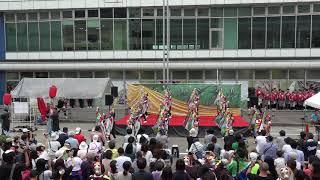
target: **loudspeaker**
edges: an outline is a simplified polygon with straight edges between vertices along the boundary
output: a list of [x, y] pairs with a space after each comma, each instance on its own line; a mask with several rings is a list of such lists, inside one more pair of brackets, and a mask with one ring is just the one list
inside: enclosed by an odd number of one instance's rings
[[112, 105], [113, 103], [113, 96], [111, 95], [105, 95], [105, 105], [108, 106]]
[[118, 87], [114, 86], [115, 87], [111, 87], [111, 95], [114, 97], [118, 97]]
[[255, 88], [251, 87], [249, 87], [248, 90], [248, 97], [256, 96], [255, 93]]

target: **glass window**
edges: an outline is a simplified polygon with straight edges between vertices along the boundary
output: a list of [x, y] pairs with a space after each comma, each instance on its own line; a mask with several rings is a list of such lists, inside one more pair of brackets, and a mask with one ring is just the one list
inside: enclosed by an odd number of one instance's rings
[[37, 21], [38, 19], [38, 14], [36, 13], [29, 13], [28, 16], [28, 20], [31, 21]]
[[29, 22], [28, 25], [29, 42], [29, 51], [39, 51], [39, 35], [38, 26], [38, 22]]
[[195, 9], [184, 9], [184, 16], [195, 16]]
[[[109, 50], [113, 49], [113, 21], [111, 20], [101, 20], [101, 49], [104, 50]], [[118, 30], [114, 32], [120, 31], [123, 31], [120, 29], [115, 29]], [[117, 38], [119, 37], [115, 37], [115, 39]], [[119, 33], [121, 32], [117, 32]], [[121, 40], [120, 38], [119, 40]]]
[[209, 12], [209, 8], [198, 8], [198, 16], [208, 16]]
[[293, 5], [289, 5], [291, 6], [283, 6], [282, 8], [283, 14], [291, 14], [295, 13], [295, 6]]
[[221, 80], [235, 80], [236, 76], [236, 71], [234, 70], [219, 70], [219, 72]]
[[269, 6], [268, 9], [268, 14], [271, 15], [276, 14], [280, 14], [280, 6]]
[[237, 15], [237, 8], [230, 7], [226, 7], [225, 9], [224, 7], [224, 17], [236, 17]]
[[157, 16], [162, 16], [163, 14], [163, 9], [157, 9]]
[[197, 49], [209, 49], [209, 38], [208, 40], [209, 34], [209, 19], [197, 19]]
[[[157, 49], [164, 49], [162, 48], [163, 46], [163, 23], [162, 19], [157, 19], [156, 22], [156, 39]], [[165, 26], [165, 33], [166, 31], [166, 25]], [[166, 32], [165, 34], [165, 39], [166, 37]], [[166, 21], [164, 22], [166, 23]]]
[[117, 50], [126, 50], [127, 48], [127, 25], [126, 20], [115, 20], [114, 23], [114, 49]]
[[47, 12], [40, 12], [40, 20], [48, 20], [49, 18], [49, 13]]
[[251, 49], [251, 18], [239, 18], [238, 21], [238, 48], [241, 49]]
[[78, 20], [74, 22], [75, 24], [75, 50], [85, 50], [87, 49], [86, 42], [86, 21], [84, 20]]
[[282, 36], [281, 43], [281, 48], [295, 48], [295, 17], [293, 16], [283, 16], [282, 19], [282, 27], [286, 27], [287, 28], [282, 28], [282, 33], [281, 38]]
[[48, 78], [48, 72], [35, 72], [35, 78]]
[[123, 79], [123, 71], [110, 71], [109, 73], [109, 77], [113, 79]]
[[60, 72], [56, 71], [54, 72], [49, 72], [49, 77], [52, 78], [63, 78], [63, 72]]
[[143, 16], [154, 16], [154, 9], [143, 9]]
[[287, 79], [287, 72], [289, 71], [285, 70], [272, 70], [272, 79]]
[[265, 33], [266, 27], [266, 18], [262, 17], [256, 17], [258, 18], [253, 18], [252, 25], [252, 48], [255, 49], [261, 49], [265, 48]]
[[317, 79], [320, 79], [320, 70], [316, 69], [318, 70], [308, 70], [307, 73], [307, 79], [315, 79], [313, 80]]
[[196, 41], [196, 20], [194, 19], [184, 19], [183, 22], [183, 44], [186, 50], [187, 49], [195, 49]]
[[267, 20], [267, 48], [280, 48], [280, 29], [281, 21], [280, 17], [268, 17]]
[[290, 69], [289, 72], [289, 79], [304, 79], [305, 75], [305, 71], [302, 69]]
[[61, 31], [61, 21], [51, 21], [51, 50], [54, 51], [61, 51], [62, 49]]
[[142, 49], [145, 50], [152, 50], [155, 44], [155, 20], [151, 19], [143, 19], [142, 22]]
[[202, 80], [203, 78], [203, 71], [189, 71], [189, 79], [192, 80]]
[[6, 51], [11, 52], [13, 52], [17, 50], [17, 46], [16, 42], [17, 44], [16, 37], [17, 39], [16, 32], [16, 24], [14, 23], [6, 23]]
[[67, 20], [63, 21], [62, 29], [63, 31], [63, 50], [66, 51], [73, 51], [74, 49], [74, 43], [73, 28], [74, 24], [72, 20]]
[[239, 7], [238, 10], [238, 14], [240, 17], [243, 16], [251, 16], [251, 7]]
[[6, 79], [9, 80], [19, 80], [19, 72], [7, 72], [6, 75]]
[[72, 18], [73, 16], [73, 12], [71, 11], [63, 11], [63, 18]]
[[76, 11], [75, 12], [75, 18], [84, 18], [85, 16], [85, 11], [83, 10], [78, 10]]
[[79, 77], [82, 78], [93, 78], [93, 73], [89, 71], [80, 71], [79, 73]]
[[28, 51], [28, 38], [27, 27], [27, 23], [17, 23], [17, 39], [18, 45], [17, 43], [18, 47], [17, 45], [18, 48], [18, 51]]
[[212, 17], [211, 22], [211, 28], [223, 28], [223, 19], [221, 18], [215, 18], [213, 19]]
[[108, 72], [106, 71], [96, 71], [95, 73], [94, 71], [95, 77], [96, 78], [104, 78], [108, 77]]
[[265, 15], [265, 7], [254, 7], [253, 10], [253, 14], [256, 15]]
[[60, 11], [54, 11], [52, 12], [51, 13], [51, 19], [60, 19]]
[[182, 46], [182, 20], [180, 19], [171, 19], [170, 24], [170, 41], [171, 49], [182, 49], [181, 44]]
[[88, 10], [88, 17], [99, 17], [99, 15], [98, 10]]
[[255, 79], [270, 79], [270, 71], [268, 70], [255, 70]]
[[309, 4], [307, 5], [298, 5], [298, 13], [310, 13], [310, 5]]
[[313, 4], [313, 12], [320, 12], [320, 4]]
[[26, 19], [26, 13], [17, 13], [17, 20], [20, 21], [25, 21]]
[[227, 18], [229, 19], [224, 19], [224, 48], [227, 49], [236, 49], [237, 47], [237, 19], [231, 19]]
[[312, 18], [312, 47], [318, 47], [316, 48], [320, 47], [320, 15], [313, 15]]
[[87, 20], [87, 32], [88, 36], [87, 38], [88, 46], [88, 50], [99, 50], [100, 48], [100, 37], [99, 33], [100, 25], [100, 21], [98, 20]]
[[127, 9], [125, 8], [114, 8], [114, 18], [126, 18], [127, 16]]
[[141, 9], [139, 8], [129, 8], [129, 17], [132, 18], [140, 18], [141, 16]]
[[212, 17], [222, 17], [223, 15], [223, 8], [210, 8], [211, 16]]
[[40, 35], [40, 51], [50, 51], [50, 26], [49, 22], [41, 22], [39, 23]]
[[223, 36], [222, 30], [211, 30], [211, 48], [222, 48], [223, 40], [222, 38]]
[[244, 80], [248, 80], [253, 79], [253, 70], [238, 70], [238, 79]]
[[211, 70], [206, 70], [205, 73], [205, 79], [207, 79], [216, 80], [217, 78], [217, 70], [215, 69]]
[[141, 20], [139, 19], [133, 19], [129, 20], [129, 49], [136, 50], [140, 50], [141, 48]]
[[33, 72], [22, 72], [20, 73], [21, 79], [26, 78], [33, 78]]
[[68, 71], [64, 73], [64, 77], [67, 78], [78, 78], [78, 73], [73, 71]]
[[172, 72], [173, 80], [185, 80], [186, 78], [186, 71], [174, 71]]
[[298, 16], [297, 19], [297, 24], [296, 41], [296, 47], [299, 48], [309, 48], [310, 46], [310, 36], [311, 16]]
[[154, 77], [154, 71], [140, 71], [140, 73], [141, 79], [145, 80], [150, 79], [151, 80], [152, 79], [153, 81]]
[[181, 9], [170, 9], [170, 16], [181, 16]]
[[127, 79], [134, 80], [139, 79], [139, 71], [126, 71], [125, 74], [125, 78]]
[[102, 8], [104, 9], [100, 9], [100, 17], [103, 18], [112, 18], [113, 16], [113, 9], [111, 8]]
[[15, 20], [15, 14], [5, 14], [5, 18], [7, 22], [14, 22]]

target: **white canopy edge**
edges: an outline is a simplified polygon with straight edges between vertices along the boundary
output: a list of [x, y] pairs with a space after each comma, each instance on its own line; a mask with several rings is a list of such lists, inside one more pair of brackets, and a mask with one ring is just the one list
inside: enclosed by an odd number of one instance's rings
[[17, 98], [35, 98], [39, 97], [48, 98], [49, 96], [49, 88], [54, 84], [57, 88], [57, 93], [56, 98], [61, 98], [62, 97], [72, 99], [93, 99], [102, 98], [105, 94], [105, 92], [110, 92], [111, 87], [113, 84], [109, 78], [23, 78], [11, 93], [12, 97]]
[[309, 106], [315, 108], [320, 109], [320, 93], [318, 93], [313, 96], [304, 101], [304, 106]]

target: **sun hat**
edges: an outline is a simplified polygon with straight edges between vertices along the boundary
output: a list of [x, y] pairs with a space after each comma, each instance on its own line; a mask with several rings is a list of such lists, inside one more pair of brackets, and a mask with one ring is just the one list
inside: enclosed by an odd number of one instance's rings
[[88, 148], [88, 147], [87, 143], [83, 141], [84, 142], [81, 142], [79, 146], [79, 150], [87, 150]]
[[94, 142], [97, 142], [99, 140], [99, 136], [96, 134], [95, 134], [92, 139], [93, 139]]
[[68, 134], [69, 138], [70, 136], [74, 136], [75, 134], [75, 132], [73, 131], [69, 131]]
[[80, 126], [79, 128], [78, 126], [75, 130], [75, 134], [80, 134], [81, 130]]
[[195, 129], [193, 127], [189, 132], [190, 136], [193, 137], [197, 137], [197, 133]]
[[26, 128], [23, 128], [22, 131], [24, 133], [30, 132], [30, 130]]
[[58, 139], [59, 137], [56, 133], [52, 133], [51, 136], [51, 140], [55, 140], [54, 141]]

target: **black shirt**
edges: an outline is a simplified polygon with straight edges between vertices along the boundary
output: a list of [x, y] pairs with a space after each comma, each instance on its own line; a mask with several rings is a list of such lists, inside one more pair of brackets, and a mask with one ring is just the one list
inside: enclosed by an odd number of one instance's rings
[[[0, 179], [3, 180], [9, 180], [10, 175], [13, 164], [8, 164], [6, 163], [0, 166]], [[25, 168], [24, 164], [18, 163], [17, 163], [15, 167], [15, 170], [14, 170], [12, 179], [17, 180], [21, 180], [22, 178], [22, 174], [21, 174], [22, 172]]]
[[139, 171], [132, 174], [132, 180], [153, 180], [153, 177], [151, 173], [149, 172], [144, 171], [146, 170], [139, 170]]
[[189, 180], [189, 177], [187, 173], [183, 171], [176, 171], [173, 175], [173, 176], [172, 180]]
[[250, 174], [247, 174], [248, 179], [251, 180], [274, 180], [272, 176], [268, 175], [270, 176], [265, 177], [261, 177], [261, 176], [249, 173]]

